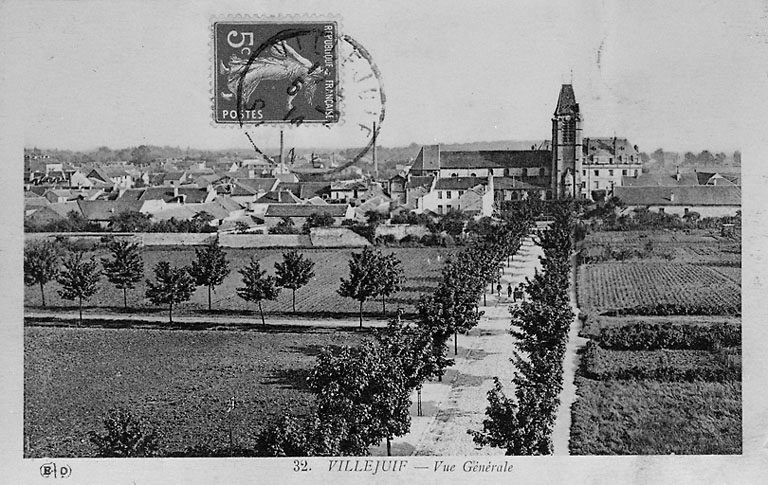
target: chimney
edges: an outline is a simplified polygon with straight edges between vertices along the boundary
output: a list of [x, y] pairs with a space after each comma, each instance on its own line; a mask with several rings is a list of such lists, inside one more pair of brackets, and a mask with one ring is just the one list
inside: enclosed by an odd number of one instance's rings
[[670, 195], [670, 202], [674, 202], [675, 200], [675, 195], [676, 194], [672, 193]]
[[679, 170], [679, 166], [680, 165], [676, 166], [676, 172], [675, 177], [676, 181], [680, 181], [681, 177], [681, 175]]
[[249, 168], [248, 171], [248, 178], [255, 178], [255, 172], [253, 168]]
[[178, 185], [174, 184], [173, 187], [173, 197], [178, 199], [179, 195]]

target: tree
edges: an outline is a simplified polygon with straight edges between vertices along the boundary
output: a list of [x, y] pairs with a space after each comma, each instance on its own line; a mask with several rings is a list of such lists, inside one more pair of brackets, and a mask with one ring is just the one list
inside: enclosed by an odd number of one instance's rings
[[155, 266], [154, 271], [156, 283], [146, 280], [148, 288], [145, 295], [156, 305], [169, 305], [169, 323], [172, 323], [172, 315], [173, 305], [184, 302], [189, 300], [195, 288], [195, 284], [186, 267], [175, 268], [171, 267], [169, 262], [165, 261], [161, 261]]
[[151, 162], [151, 150], [148, 146], [144, 145], [140, 145], [131, 151], [130, 160], [132, 163], [139, 164], [147, 164]]
[[189, 273], [195, 281], [196, 285], [201, 286], [206, 286], [208, 290], [208, 310], [211, 311], [211, 293], [213, 288], [221, 284], [230, 272], [226, 254], [219, 244], [217, 237], [212, 243], [200, 249], [195, 249], [196, 259], [192, 262]]
[[323, 421], [342, 419], [345, 424], [346, 432], [340, 444], [340, 453], [352, 455], [367, 455], [369, 446], [379, 443], [383, 439], [387, 440], [388, 455], [391, 453], [391, 438], [407, 433], [410, 427], [410, 390], [402, 367], [398, 359], [394, 359], [376, 342], [365, 339], [359, 347], [353, 348], [345, 346], [336, 354], [325, 348], [320, 355], [317, 364], [309, 378], [310, 389], [317, 394], [318, 414]]
[[27, 286], [40, 285], [42, 302], [42, 306], [46, 307], [44, 288], [45, 284], [54, 279], [58, 273], [59, 253], [58, 248], [54, 242], [50, 241], [43, 241], [39, 242], [32, 242], [25, 247], [24, 256], [24, 281]]
[[269, 234], [297, 234], [298, 232], [296, 228], [294, 223], [290, 217], [283, 217], [277, 224], [269, 229]]
[[276, 262], [275, 266], [277, 281], [278, 285], [292, 290], [292, 308], [294, 313], [296, 312], [295, 303], [295, 293], [297, 289], [302, 287], [308, 283], [313, 278], [315, 274], [313, 270], [315, 262], [304, 258], [303, 254], [299, 254], [296, 250], [291, 250], [283, 254], [283, 263]]
[[349, 263], [349, 279], [341, 279], [341, 283], [340, 287], [337, 291], [339, 295], [357, 300], [359, 304], [360, 329], [362, 325], [363, 306], [366, 300], [376, 297], [379, 293], [382, 283], [382, 276], [379, 271], [381, 267], [381, 255], [379, 251], [374, 252], [370, 247], [366, 247], [361, 253], [352, 253]]
[[735, 150], [733, 154], [733, 163], [736, 165], [741, 165], [741, 153], [739, 150]]
[[123, 290], [124, 302], [124, 308], [127, 308], [127, 289], [135, 289], [135, 284], [143, 279], [144, 271], [143, 260], [139, 245], [126, 240], [116, 240], [110, 243], [109, 248], [113, 259], [102, 258], [102, 264], [108, 280], [119, 289]]
[[82, 324], [82, 303], [84, 299], [87, 300], [94, 295], [97, 289], [97, 285], [101, 275], [96, 261], [92, 259], [84, 260], [84, 253], [79, 251], [72, 253], [66, 257], [63, 264], [64, 268], [59, 274], [57, 280], [61, 287], [58, 292], [61, 297], [68, 300], [78, 300], [79, 318], [79, 324]]
[[333, 226], [335, 220], [332, 215], [325, 213], [311, 213], [306, 219], [302, 229], [304, 233], [309, 233], [312, 227], [328, 227]]
[[266, 270], [262, 271], [258, 260], [252, 256], [248, 265], [240, 270], [244, 286], [237, 289], [237, 294], [246, 301], [258, 303], [262, 324], [265, 325], [263, 310], [261, 304], [262, 300], [275, 300], [279, 293], [279, 288], [275, 276], [266, 276]]
[[111, 216], [109, 224], [111, 231], [116, 232], [148, 232], [150, 229], [152, 224], [150, 219], [151, 215], [135, 211], [127, 211]]
[[385, 299], [398, 292], [401, 288], [404, 276], [404, 272], [400, 261], [394, 252], [386, 256], [382, 256], [380, 260], [381, 266], [381, 287], [378, 289], [382, 299], [382, 313], [385, 314]]
[[90, 440], [97, 448], [97, 456], [102, 457], [122, 458], [133, 457], [151, 457], [157, 452], [158, 448], [157, 432], [145, 419], [133, 416], [131, 412], [124, 408], [111, 408], [103, 419], [105, 434], [90, 432]]

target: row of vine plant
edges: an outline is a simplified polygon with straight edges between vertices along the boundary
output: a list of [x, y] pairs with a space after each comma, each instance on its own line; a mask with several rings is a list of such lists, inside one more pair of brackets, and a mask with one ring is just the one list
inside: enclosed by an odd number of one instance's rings
[[539, 241], [545, 255], [541, 259], [542, 270], [523, 285], [530, 299], [510, 308], [512, 319], [512, 333], [516, 338], [514, 356], [515, 373], [513, 378], [514, 396], [507, 395], [500, 379], [494, 377], [494, 386], [488, 393], [488, 405], [482, 430], [468, 430], [477, 445], [504, 448], [507, 455], [544, 455], [553, 453], [553, 446], [551, 437], [559, 404], [559, 395], [563, 387], [563, 362], [570, 324], [575, 316], [568, 301], [574, 226], [573, 208], [567, 203], [553, 205], [551, 213], [554, 220], [541, 236]]
[[[420, 296], [416, 320], [408, 323], [396, 317], [381, 331], [371, 330], [359, 346], [324, 347], [308, 379], [308, 386], [315, 397], [316, 406], [310, 416], [297, 416], [287, 413], [259, 432], [252, 447], [239, 446], [234, 439], [225, 448], [198, 444], [175, 454], [179, 456], [357, 456], [369, 454], [369, 448], [384, 441], [390, 455], [392, 439], [409, 433], [411, 398], [415, 390], [420, 401], [420, 389], [427, 380], [440, 379], [454, 362], [448, 357], [451, 336], [457, 354], [458, 333], [467, 333], [477, 324], [482, 313], [479, 308], [485, 289], [498, 281], [503, 263], [514, 256], [532, 225], [531, 211], [522, 206], [518, 211], [507, 211], [499, 223], [491, 226], [446, 260], [442, 269], [440, 282], [434, 293]], [[105, 433], [90, 433], [99, 456], [156, 456], [160, 454], [158, 433], [143, 419], [123, 410], [111, 410], [104, 419]]]

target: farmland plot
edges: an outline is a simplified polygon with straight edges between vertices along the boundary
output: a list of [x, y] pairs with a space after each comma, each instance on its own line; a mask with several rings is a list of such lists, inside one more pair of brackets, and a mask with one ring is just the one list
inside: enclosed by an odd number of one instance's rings
[[600, 312], [614, 310], [629, 310], [636, 307], [657, 305], [662, 304], [689, 307], [712, 308], [712, 312], [696, 312], [706, 314], [720, 314], [715, 309], [722, 307], [740, 310], [741, 300], [741, 290], [740, 277], [736, 280], [735, 275], [740, 273], [740, 268], [726, 268], [680, 263], [645, 262], [641, 263], [628, 262], [626, 263], [610, 263], [588, 264], [580, 266], [578, 285], [579, 305], [583, 308]]
[[579, 398], [574, 405], [571, 435], [571, 454], [586, 455], [695, 454], [741, 454], [741, 382], [659, 382], [650, 380], [636, 381], [594, 381], [580, 377], [577, 384]]
[[[217, 447], [227, 446], [230, 418], [236, 445], [253, 446], [255, 434], [282, 413], [306, 414], [313, 404], [313, 397], [306, 387], [306, 378], [321, 347], [328, 345], [358, 345], [362, 334], [343, 330], [315, 329], [280, 331], [214, 331], [47, 328], [27, 327], [25, 331], [24, 392], [24, 457], [51, 457], [92, 456], [95, 450], [88, 441], [88, 431], [102, 432], [102, 417], [109, 408], [119, 405], [126, 406], [135, 414], [147, 417], [158, 428], [163, 453], [182, 451], [183, 447], [204, 444]], [[237, 405], [231, 415], [225, 413], [233, 396]]]

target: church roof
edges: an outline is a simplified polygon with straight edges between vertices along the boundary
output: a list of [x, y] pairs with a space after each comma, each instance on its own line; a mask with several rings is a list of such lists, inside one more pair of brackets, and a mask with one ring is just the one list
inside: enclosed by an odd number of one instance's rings
[[579, 106], [575, 99], [575, 93], [571, 84], [563, 84], [559, 95], [556, 109], [554, 114], [555, 116], [562, 115], [573, 114], [579, 112]]

